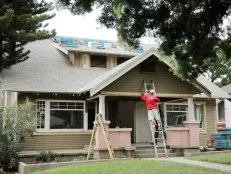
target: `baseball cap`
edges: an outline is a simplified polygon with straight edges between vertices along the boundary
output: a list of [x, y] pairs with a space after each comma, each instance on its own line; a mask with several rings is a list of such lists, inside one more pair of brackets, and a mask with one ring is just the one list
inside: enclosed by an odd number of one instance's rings
[[150, 89], [150, 93], [155, 93], [155, 90], [152, 89], [151, 91]]

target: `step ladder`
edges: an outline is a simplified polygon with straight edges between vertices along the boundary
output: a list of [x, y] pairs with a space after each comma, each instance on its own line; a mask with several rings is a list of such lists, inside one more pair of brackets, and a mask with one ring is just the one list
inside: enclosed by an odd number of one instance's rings
[[[159, 156], [159, 151], [164, 148], [165, 157], [169, 157], [168, 156], [166, 145], [166, 142], [164, 134], [164, 130], [161, 119], [160, 117], [160, 126], [158, 130], [156, 130], [156, 126], [153, 126], [153, 124], [150, 120], [150, 123], [149, 121], [152, 135], [152, 139], [154, 147], [155, 153], [155, 157], [158, 158]], [[153, 81], [151, 81], [148, 83], [144, 81], [143, 82], [143, 90], [145, 94], [149, 93], [152, 90], [156, 91], [155, 90], [155, 86]], [[158, 114], [160, 115], [158, 104], [157, 105]], [[159, 140], [161, 140], [162, 143], [160, 145], [158, 141]], [[157, 139], [156, 134], [158, 134], [158, 138]]]
[[94, 122], [94, 125], [92, 133], [89, 147], [87, 156], [87, 160], [88, 160], [92, 157], [90, 156], [93, 155], [95, 143], [96, 143], [95, 139], [96, 133], [98, 128], [101, 128], [106, 145], [111, 159], [114, 159], [115, 158], [115, 154], [110, 141], [108, 133], [108, 129], [105, 126], [105, 121], [99, 113], [98, 115], [97, 113], [96, 118]]

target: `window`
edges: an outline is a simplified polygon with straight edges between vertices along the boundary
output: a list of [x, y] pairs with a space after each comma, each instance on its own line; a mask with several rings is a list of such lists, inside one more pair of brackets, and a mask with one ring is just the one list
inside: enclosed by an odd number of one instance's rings
[[204, 128], [204, 104], [194, 104], [194, 110], [195, 120], [198, 121], [199, 121], [200, 125], [199, 127], [202, 128]]
[[40, 129], [48, 130], [63, 129], [83, 129], [84, 127], [84, 119], [85, 103], [82, 101], [59, 101], [51, 100], [53, 101], [45, 100], [39, 100], [38, 99], [36, 109], [37, 107], [37, 128]]
[[128, 60], [130, 58], [121, 57], [117, 57], [117, 65], [121, 64]]
[[225, 112], [224, 101], [220, 101], [218, 104], [218, 121], [221, 122], [225, 122], [225, 113], [224, 110]]
[[106, 56], [96, 55], [91, 55], [91, 67], [95, 67], [106, 68], [107, 66], [107, 57]]
[[37, 129], [44, 129], [45, 127], [45, 101], [38, 100], [36, 104], [37, 106], [36, 105], [37, 120]]
[[84, 105], [83, 103], [75, 102], [51, 102], [50, 105], [50, 129], [83, 129], [83, 125], [84, 109]]
[[183, 126], [183, 122], [186, 121], [186, 117], [188, 112], [188, 105], [186, 104], [166, 104], [166, 116], [167, 126], [181, 127]]
[[155, 63], [153, 62], [142, 62], [140, 65], [140, 72], [143, 73], [152, 73], [156, 71], [155, 68]]

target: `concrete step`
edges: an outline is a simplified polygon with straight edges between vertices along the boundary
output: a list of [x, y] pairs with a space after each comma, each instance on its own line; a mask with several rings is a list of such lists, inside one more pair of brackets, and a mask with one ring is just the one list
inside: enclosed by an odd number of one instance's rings
[[[137, 150], [146, 149], [154, 149], [154, 145], [150, 144], [147, 144], [143, 145], [137, 145], [135, 146]], [[157, 145], [158, 149], [164, 148], [163, 143], [158, 143]], [[168, 147], [167, 148], [168, 150]]]
[[[135, 150], [135, 154], [146, 154], [155, 153], [155, 152], [154, 148], [150, 149], [143, 149]], [[157, 149], [158, 153], [165, 153], [165, 149]], [[172, 150], [171, 149], [167, 149], [167, 153], [172, 153]]]
[[[155, 153], [151, 153], [147, 154], [137, 154], [136, 153], [135, 158], [155, 158], [155, 156], [156, 158]], [[177, 156], [176, 153], [168, 153], [168, 157], [176, 157]], [[165, 153], [158, 153], [158, 157], [166, 157]]]

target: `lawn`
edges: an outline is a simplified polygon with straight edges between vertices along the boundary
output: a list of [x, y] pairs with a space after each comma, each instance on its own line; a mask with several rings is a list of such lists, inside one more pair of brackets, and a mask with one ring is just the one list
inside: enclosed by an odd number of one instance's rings
[[197, 156], [189, 157], [189, 159], [194, 160], [203, 161], [212, 162], [224, 164], [231, 165], [231, 152], [226, 152], [228, 153], [223, 152], [223, 153], [210, 154], [202, 155]]
[[144, 160], [123, 160], [121, 161], [114, 161], [100, 162], [92, 164], [85, 164], [78, 166], [70, 166], [43, 171], [37, 172], [33, 174], [155, 174], [170, 174], [168, 173], [175, 174], [195, 174], [195, 170], [197, 174], [222, 174], [223, 172], [218, 171], [195, 166], [164, 161]]

